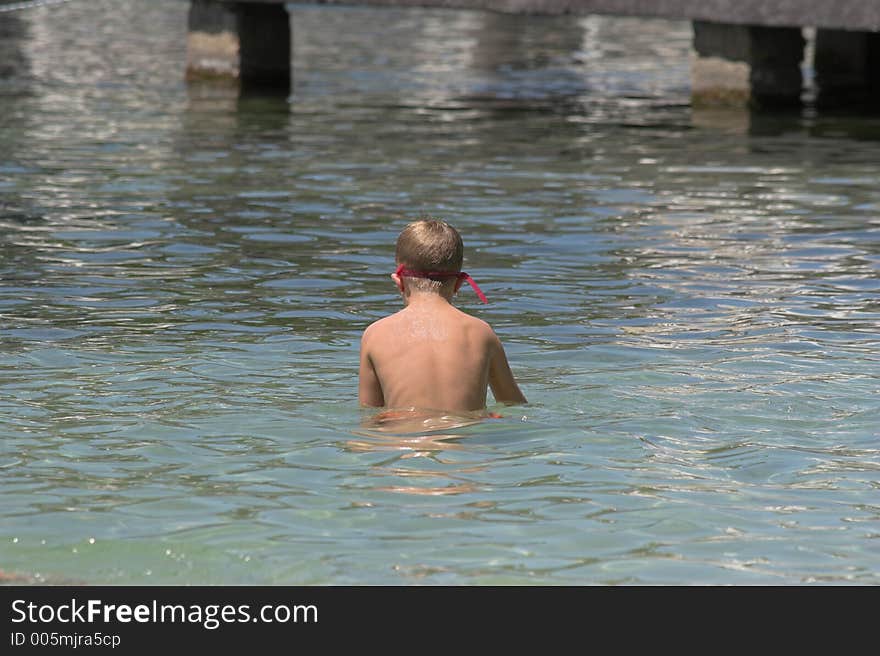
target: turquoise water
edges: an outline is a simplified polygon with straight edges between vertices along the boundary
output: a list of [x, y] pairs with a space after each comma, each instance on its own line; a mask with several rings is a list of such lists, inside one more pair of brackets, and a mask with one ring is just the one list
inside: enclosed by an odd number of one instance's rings
[[[231, 90], [185, 85], [186, 2], [100, 0], [0, 15], [0, 401], [0, 569], [8, 581], [103, 584], [876, 584], [880, 579], [880, 169], [880, 119], [800, 113], [762, 117], [689, 108], [689, 25], [641, 19], [508, 17], [460, 11], [293, 7], [295, 88], [290, 98], [238, 98]], [[500, 410], [503, 418], [424, 435], [365, 434], [356, 400], [358, 339], [366, 324], [400, 307], [389, 275], [397, 231], [421, 212], [442, 216], [462, 230], [468, 270], [488, 295], [489, 306], [463, 290], [456, 303], [495, 326], [530, 405]]]

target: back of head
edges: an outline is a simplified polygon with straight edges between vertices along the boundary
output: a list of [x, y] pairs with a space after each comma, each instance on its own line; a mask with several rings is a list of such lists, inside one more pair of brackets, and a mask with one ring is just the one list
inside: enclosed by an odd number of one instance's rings
[[396, 246], [396, 262], [410, 270], [424, 272], [460, 272], [463, 260], [463, 242], [457, 230], [444, 221], [433, 219], [421, 219], [408, 224], [399, 235]]

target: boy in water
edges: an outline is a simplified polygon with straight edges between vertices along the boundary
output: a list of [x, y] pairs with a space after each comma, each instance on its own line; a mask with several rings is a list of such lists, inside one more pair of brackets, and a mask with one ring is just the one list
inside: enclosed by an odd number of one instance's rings
[[487, 388], [491, 388], [496, 401], [510, 404], [527, 403], [514, 378], [502, 344], [488, 324], [455, 308], [451, 300], [466, 280], [484, 303], [488, 301], [467, 273], [462, 273], [463, 245], [459, 232], [443, 221], [427, 219], [410, 223], [399, 235], [396, 247], [396, 270], [391, 277], [404, 299], [405, 308], [373, 323], [365, 330], [361, 341], [359, 379], [359, 397], [361, 405], [397, 409], [431, 409], [458, 412], [480, 411], [486, 408]]

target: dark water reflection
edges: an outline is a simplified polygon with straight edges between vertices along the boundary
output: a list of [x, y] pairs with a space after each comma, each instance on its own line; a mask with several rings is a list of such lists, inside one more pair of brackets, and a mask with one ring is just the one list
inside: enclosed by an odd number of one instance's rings
[[[186, 2], [163, 2], [75, 3], [1, 19], [4, 76], [0, 76], [0, 412], [1, 568], [31, 580], [198, 583], [717, 583], [876, 582], [878, 365], [880, 206], [876, 118], [814, 112], [770, 116], [689, 109], [688, 26], [660, 20], [518, 17], [447, 11], [293, 7], [295, 80], [291, 98], [240, 97], [235, 89], [183, 84]], [[490, 321], [501, 336], [531, 405], [450, 434], [389, 438], [361, 434], [362, 412], [356, 406], [356, 352], [361, 329], [399, 305], [388, 278], [397, 230], [419, 213], [439, 214], [459, 226], [466, 240], [466, 266], [491, 298], [485, 308], [465, 292], [458, 304]]]

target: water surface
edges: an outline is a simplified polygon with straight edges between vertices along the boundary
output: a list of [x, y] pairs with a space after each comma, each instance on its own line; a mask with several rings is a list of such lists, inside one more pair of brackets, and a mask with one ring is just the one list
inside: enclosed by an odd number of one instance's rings
[[[880, 119], [804, 112], [769, 116], [690, 110], [689, 27], [686, 23], [602, 17], [516, 17], [458, 11], [293, 6], [294, 89], [290, 98], [240, 97], [232, 90], [184, 84], [187, 2], [99, 0], [0, 15], [0, 567], [17, 581], [130, 584], [876, 584], [880, 578], [880, 329]], [[401, 307], [390, 279], [394, 240], [407, 221], [423, 213], [441, 216], [461, 229], [467, 267], [490, 298], [487, 306], [465, 289], [456, 303], [495, 326], [530, 405], [498, 410], [504, 417], [418, 436], [365, 433], [356, 399], [358, 339], [366, 324]]]

